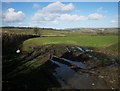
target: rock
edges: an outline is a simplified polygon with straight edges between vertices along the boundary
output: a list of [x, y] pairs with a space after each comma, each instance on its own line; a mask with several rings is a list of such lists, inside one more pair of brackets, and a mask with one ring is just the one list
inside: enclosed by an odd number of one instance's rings
[[113, 81], [110, 81], [110, 83], [113, 83]]
[[105, 77], [101, 75], [97, 76], [100, 78], [104, 78]]
[[112, 81], [115, 82], [115, 80]]
[[82, 74], [81, 70], [79, 73], [82, 75]]
[[93, 86], [96, 84], [92, 83], [92, 87]]
[[112, 89], [114, 89], [113, 86]]
[[20, 53], [20, 52], [19, 48], [17, 51], [16, 49], [16, 53]]
[[89, 54], [89, 58], [92, 58], [91, 54], [90, 56]]

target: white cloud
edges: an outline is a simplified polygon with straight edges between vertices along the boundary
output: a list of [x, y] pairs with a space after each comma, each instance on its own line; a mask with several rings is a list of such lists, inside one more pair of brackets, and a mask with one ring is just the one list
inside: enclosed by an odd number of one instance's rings
[[32, 20], [39, 21], [52, 21], [56, 19], [56, 18], [60, 16], [60, 14], [48, 13], [43, 14], [45, 13], [36, 13], [32, 18]]
[[38, 11], [39, 12], [36, 12], [32, 18], [33, 21], [53, 21], [54, 23], [58, 23], [60, 21], [74, 21], [89, 20], [98, 20], [104, 17], [102, 16], [104, 15], [97, 13], [95, 13], [84, 16], [75, 14], [70, 14], [69, 12], [74, 10], [74, 7], [72, 3], [67, 4], [63, 4], [60, 2], [55, 2], [53, 3], [52, 3]]
[[56, 2], [52, 3], [45, 7], [41, 10], [40, 10], [36, 13], [35, 14], [32, 18], [32, 20], [37, 20], [46, 21], [50, 21], [54, 20], [58, 17], [60, 17], [61, 13], [66, 13], [71, 11], [75, 8], [74, 7], [72, 3], [66, 4], [62, 4], [62, 3], [58, 1], [59, 2]]
[[32, 19], [36, 21], [76, 21], [89, 20], [98, 20], [104, 17], [103, 15], [95, 13], [93, 14], [91, 14], [87, 16], [83, 16], [75, 15], [76, 14], [73, 15], [65, 13], [66, 14], [62, 14], [50, 13], [45, 13], [47, 14], [42, 13], [40, 14], [36, 13]]
[[39, 8], [39, 4], [35, 4], [37, 3], [33, 4], [33, 8]]
[[40, 13], [42, 14], [35, 14], [33, 18], [31, 19], [38, 21], [76, 21], [87, 20], [87, 17], [86, 16], [82, 16], [67, 14], [60, 14], [48, 13], [44, 14]]
[[4, 22], [15, 22], [22, 21], [23, 20], [25, 16], [23, 12], [21, 11], [16, 12], [15, 9], [11, 8], [10, 8], [3, 14], [2, 18]]
[[89, 14], [88, 17], [89, 20], [98, 20], [104, 17], [102, 14], [94, 13], [93, 14]]
[[50, 22], [56, 25], [60, 23], [56, 20], [54, 21], [52, 21]]
[[73, 4], [72, 3], [66, 4], [62, 4], [62, 3], [58, 1], [59, 2], [56, 2], [52, 3], [45, 7], [41, 10], [40, 10], [36, 13], [35, 14], [32, 18], [32, 20], [37, 20], [46, 21], [50, 21], [55, 20], [58, 16], [59, 18], [61, 14], [69, 12], [73, 10], [74, 8]]
[[87, 20], [87, 17], [83, 16], [74, 15], [66, 14], [62, 14], [59, 18], [58, 20], [69, 21], [76, 21]]
[[40, 12], [45, 13], [63, 13], [72, 11], [74, 8], [73, 4], [72, 3], [66, 4], [62, 4], [62, 3], [58, 1], [59, 2], [55, 2], [50, 4], [42, 9]]

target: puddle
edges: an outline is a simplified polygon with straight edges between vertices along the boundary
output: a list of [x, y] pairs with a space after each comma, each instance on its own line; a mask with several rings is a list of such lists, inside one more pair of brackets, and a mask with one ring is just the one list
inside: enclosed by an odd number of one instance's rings
[[91, 55], [87, 55], [90, 57], [88, 58], [93, 58], [93, 56]]
[[85, 51], [84, 49], [80, 47], [75, 47], [82, 52], [86, 52]]
[[86, 69], [86, 66], [81, 62], [72, 61], [64, 58], [62, 58], [63, 60], [69, 62], [69, 63], [74, 65], [83, 69]]
[[85, 73], [81, 75], [76, 72], [70, 68], [66, 65], [53, 60], [51, 60], [51, 62], [57, 64], [59, 67], [56, 68], [54, 74], [57, 79], [60, 79], [58, 81], [62, 84], [62, 88], [66, 88], [71, 89], [69, 88], [80, 89], [86, 89], [87, 88], [88, 89], [94, 87], [90, 84], [94, 83], [94, 79], [93, 81], [90, 76], [87, 76], [90, 74]]
[[89, 52], [93, 52], [93, 50], [87, 49], [84, 51]]
[[82, 52], [93, 52], [93, 50], [89, 49], [84, 49], [80, 47], [76, 46], [75, 48], [76, 48]]

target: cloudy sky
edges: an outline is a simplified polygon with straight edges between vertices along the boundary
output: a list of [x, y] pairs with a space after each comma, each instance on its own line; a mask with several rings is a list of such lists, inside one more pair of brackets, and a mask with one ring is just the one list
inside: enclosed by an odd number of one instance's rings
[[117, 27], [118, 25], [117, 20], [118, 22], [118, 3], [116, 2], [98, 2], [100, 3], [94, 2], [62, 2], [56, 1], [58, 2], [3, 2], [2, 5], [2, 25], [5, 26], [22, 26], [37, 27], [41, 27], [60, 28], [69, 28], [94, 27]]

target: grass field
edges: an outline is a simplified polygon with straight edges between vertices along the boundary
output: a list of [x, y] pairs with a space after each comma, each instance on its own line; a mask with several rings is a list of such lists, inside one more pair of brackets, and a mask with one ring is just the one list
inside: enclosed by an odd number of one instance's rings
[[31, 46], [39, 46], [49, 44], [71, 44], [87, 47], [91, 47], [100, 48], [104, 48], [116, 43], [117, 43], [118, 39], [117, 41], [118, 37], [114, 35], [109, 36], [105, 35], [107, 36], [102, 36], [98, 35], [100, 36], [88, 35], [78, 35], [80, 36], [75, 36], [71, 37], [73, 36], [61, 37], [49, 37], [35, 38], [27, 40], [23, 43], [23, 50], [28, 50], [28, 47]]
[[[82, 31], [86, 31], [86, 29], [84, 29], [80, 31], [76, 31], [61, 30], [47, 29], [48, 28], [42, 29], [43, 28], [39, 29], [38, 34], [38, 35], [43, 36], [39, 38], [35, 38], [29, 39], [25, 41], [24, 40], [23, 46], [23, 50], [27, 51], [29, 48], [29, 46], [40, 46], [50, 44], [68, 44], [77, 45], [85, 47], [93, 47], [98, 49], [98, 48], [102, 49], [104, 48], [114, 50], [116, 50], [116, 46], [113, 46], [118, 43], [118, 36], [113, 33], [111, 34], [102, 34], [100, 35], [96, 33], [88, 33], [80, 32]], [[20, 28], [3, 28], [3, 32], [11, 33], [28, 34], [34, 34], [34, 28], [29, 28], [31, 29], [27, 28], [24, 29]], [[116, 30], [114, 29], [107, 29], [106, 31], [112, 32], [113, 31], [117, 31], [117, 28]], [[90, 30], [89, 28], [88, 31]]]

